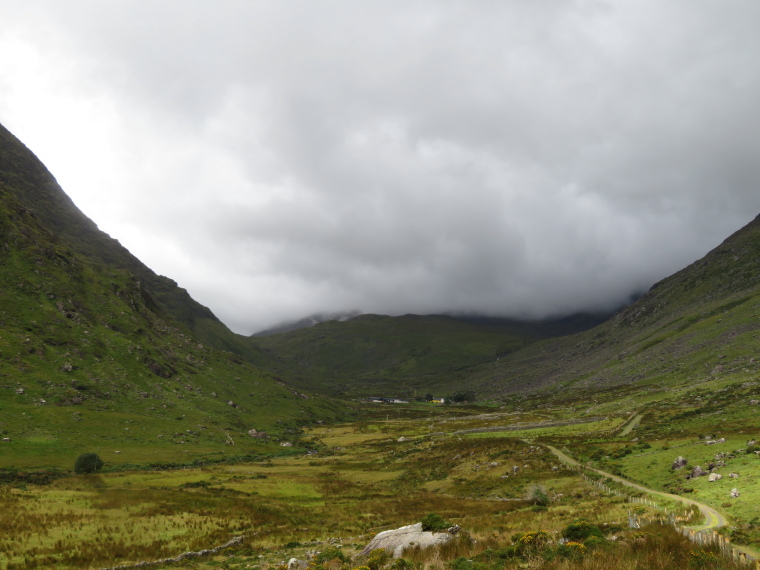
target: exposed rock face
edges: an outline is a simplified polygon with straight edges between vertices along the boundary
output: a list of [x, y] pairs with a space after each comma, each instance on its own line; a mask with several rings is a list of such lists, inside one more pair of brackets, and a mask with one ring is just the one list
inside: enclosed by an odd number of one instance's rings
[[682, 468], [688, 464], [688, 460], [681, 456], [678, 456], [673, 462], [671, 468], [673, 470], [681, 469]]
[[376, 535], [364, 549], [360, 555], [366, 555], [377, 549], [384, 549], [394, 558], [400, 558], [403, 554], [404, 550], [412, 546], [419, 547], [423, 549], [433, 546], [445, 544], [454, 539], [454, 534], [450, 531], [454, 529], [458, 530], [458, 527], [453, 527], [448, 531], [434, 533], [422, 530], [422, 523], [417, 523], [396, 529], [382, 532]]
[[722, 479], [722, 475], [718, 473], [711, 473], [709, 476], [708, 481], [711, 482], [713, 482]]

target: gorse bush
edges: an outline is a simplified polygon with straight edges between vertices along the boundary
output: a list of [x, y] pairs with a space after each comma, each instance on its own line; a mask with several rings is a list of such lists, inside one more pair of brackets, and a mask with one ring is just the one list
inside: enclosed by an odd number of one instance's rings
[[96, 453], [89, 452], [79, 455], [74, 464], [74, 472], [78, 474], [87, 474], [99, 471], [103, 467], [104, 463]]

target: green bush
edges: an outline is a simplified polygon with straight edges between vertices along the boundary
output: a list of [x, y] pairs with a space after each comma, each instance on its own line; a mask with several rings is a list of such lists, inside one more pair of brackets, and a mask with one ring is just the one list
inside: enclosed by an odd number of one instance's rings
[[314, 558], [314, 564], [321, 564], [328, 561], [337, 559], [343, 562], [349, 562], [349, 558], [343, 553], [341, 549], [334, 547], [330, 547], [317, 554]]
[[446, 521], [439, 515], [431, 513], [424, 517], [421, 521], [423, 531], [433, 532], [446, 530], [453, 525]]
[[604, 535], [598, 527], [590, 524], [587, 520], [580, 519], [568, 525], [562, 532], [562, 536], [570, 541], [582, 541], [592, 536], [604, 538]]
[[589, 550], [598, 550], [606, 548], [612, 545], [606, 538], [594, 535], [590, 535], [583, 543]]
[[85, 474], [97, 472], [103, 467], [104, 463], [96, 453], [88, 452], [80, 455], [76, 460], [74, 466], [74, 472], [77, 474]]

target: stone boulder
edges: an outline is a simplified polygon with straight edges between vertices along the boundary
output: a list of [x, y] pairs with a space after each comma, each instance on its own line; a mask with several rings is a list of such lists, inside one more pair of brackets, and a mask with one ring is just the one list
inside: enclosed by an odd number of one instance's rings
[[713, 482], [722, 479], [722, 475], [718, 473], [711, 473], [709, 476], [708, 481], [711, 482]]
[[681, 469], [682, 468], [688, 464], [688, 460], [681, 456], [678, 456], [673, 462], [671, 468], [673, 470]]
[[733, 488], [730, 492], [730, 496], [733, 498], [737, 498], [741, 495], [740, 494], [737, 488]]
[[692, 469], [691, 474], [691, 478], [695, 478], [700, 476], [704, 476], [708, 473], [700, 467], [702, 466], [697, 465]]
[[306, 570], [309, 565], [307, 561], [296, 559], [298, 558], [292, 557], [288, 562], [287, 566], [287, 570]]
[[396, 529], [382, 532], [376, 535], [363, 550], [360, 554], [367, 555], [375, 549], [385, 549], [388, 554], [394, 558], [400, 558], [403, 554], [404, 550], [411, 547], [418, 547], [422, 549], [445, 544], [454, 540], [454, 530], [458, 531], [458, 527], [453, 527], [449, 531], [435, 532], [423, 531], [421, 522]]
[[253, 438], [258, 439], [267, 439], [268, 435], [266, 431], [260, 431], [254, 428], [253, 428], [248, 431], [248, 435]]

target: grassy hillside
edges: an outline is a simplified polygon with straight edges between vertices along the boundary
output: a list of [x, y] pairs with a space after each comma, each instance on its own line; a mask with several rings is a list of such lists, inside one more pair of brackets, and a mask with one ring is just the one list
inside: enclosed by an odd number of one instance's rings
[[296, 385], [327, 393], [352, 396], [371, 395], [412, 397], [429, 393], [440, 395], [459, 390], [461, 380], [469, 368], [487, 362], [493, 362], [542, 338], [575, 332], [596, 322], [593, 316], [578, 316], [573, 319], [530, 323], [504, 319], [466, 318], [409, 315], [398, 317], [364, 315], [344, 321], [330, 321], [286, 333], [252, 338], [251, 342], [270, 357], [271, 365]]
[[257, 357], [242, 337], [233, 333], [206, 307], [193, 300], [187, 292], [171, 279], [158, 275], [140, 261], [117, 241], [98, 229], [95, 223], [82, 213], [60, 187], [53, 176], [28, 148], [0, 124], [0, 181], [19, 203], [33, 213], [38, 222], [55, 236], [59, 243], [75, 253], [102, 266], [129, 272], [140, 280], [142, 288], [151, 296], [155, 304], [188, 329], [202, 342], [224, 350], [230, 350], [254, 361]]
[[477, 370], [468, 379], [477, 390], [497, 396], [548, 389], [554, 393], [574, 394], [579, 398], [602, 389], [618, 386], [636, 386], [636, 390], [667, 390], [676, 385], [693, 385], [719, 379], [755, 380], [760, 364], [756, 359], [760, 321], [760, 216], [730, 237], [703, 258], [672, 276], [658, 283], [643, 297], [594, 329], [573, 336], [543, 341]]
[[[223, 325], [168, 280], [154, 275], [148, 283], [142, 279], [149, 271], [122, 249], [107, 246], [110, 239], [102, 234], [69, 201], [42, 166], [4, 130], [0, 145], [0, 434], [9, 441], [0, 442], [0, 467], [54, 465], [70, 467], [78, 451], [122, 452], [107, 459], [120, 462], [183, 461], [196, 456], [241, 454], [278, 445], [274, 441], [255, 440], [246, 434], [251, 429], [266, 430], [280, 438], [292, 438], [298, 426], [337, 416], [337, 406], [298, 392], [234, 354], [208, 346], [193, 334], [203, 319], [224, 333]], [[183, 311], [194, 318], [195, 328], [174, 316]], [[165, 285], [164, 289], [149, 288], [150, 283]], [[111, 251], [121, 258], [108, 258]], [[76, 233], [77, 223], [84, 231]]]

